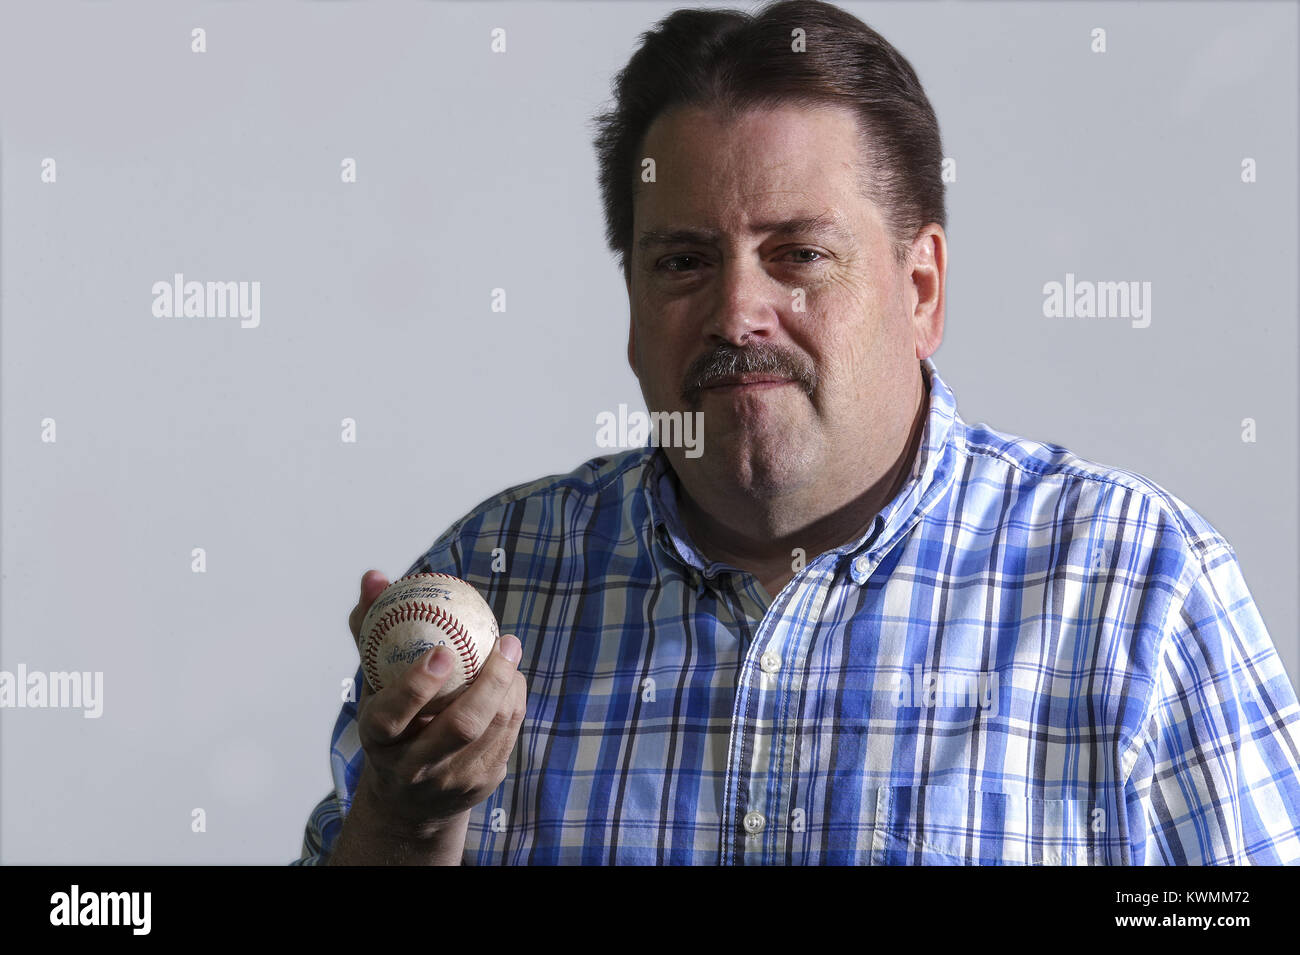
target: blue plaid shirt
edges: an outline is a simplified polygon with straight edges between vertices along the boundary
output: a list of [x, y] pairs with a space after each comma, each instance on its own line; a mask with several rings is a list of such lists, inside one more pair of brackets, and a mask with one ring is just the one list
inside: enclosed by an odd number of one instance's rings
[[[1142, 476], [1084, 461], [1063, 448], [965, 424], [931, 360], [925, 360], [929, 413], [911, 475], [862, 538], [810, 558], [774, 600], [750, 574], [701, 556], [676, 514], [676, 480], [661, 451], [645, 448], [590, 461], [569, 474], [519, 486], [486, 501], [451, 527], [409, 571], [450, 572], [481, 589], [506, 632], [520, 637], [529, 692], [526, 717], [503, 784], [470, 814], [465, 864], [1272, 864], [1300, 862], [1300, 706], [1228, 543], [1196, 511]], [[337, 838], [363, 763], [353, 703], [347, 703], [332, 732], [333, 789], [311, 813], [298, 865], [323, 862]], [[497, 548], [506, 555], [506, 570], [493, 572]]]

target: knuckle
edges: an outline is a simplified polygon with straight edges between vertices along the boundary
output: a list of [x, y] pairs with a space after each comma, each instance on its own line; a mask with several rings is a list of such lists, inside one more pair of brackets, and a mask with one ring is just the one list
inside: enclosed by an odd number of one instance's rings
[[482, 729], [472, 712], [466, 709], [462, 709], [454, 711], [449, 711], [447, 731], [454, 740], [463, 745], [473, 742], [481, 735]]
[[493, 783], [492, 776], [481, 767], [477, 766], [456, 775], [450, 788], [444, 791], [458, 804], [468, 807], [482, 802], [500, 783]]
[[477, 787], [475, 782], [457, 773], [446, 776], [439, 783], [439, 791], [442, 799], [451, 801], [457, 804], [474, 802], [473, 796]]
[[358, 736], [363, 748], [369, 755], [393, 739], [398, 734], [392, 727], [389, 721], [377, 713], [372, 712], [358, 719]]
[[420, 688], [407, 674], [385, 690], [389, 695], [389, 699], [402, 708], [407, 709], [415, 706], [423, 701], [425, 695], [420, 692]]
[[408, 726], [401, 713], [410, 708], [410, 704], [404, 697], [403, 690], [397, 685], [393, 685], [371, 695], [364, 709], [358, 713], [358, 733], [363, 739], [366, 734], [376, 743], [387, 744], [400, 737]]
[[428, 673], [421, 661], [417, 661], [414, 665], [410, 666], [393, 685], [395, 690], [399, 690], [405, 703], [412, 705], [424, 703], [432, 699], [438, 689], [446, 681]]
[[514, 725], [516, 708], [512, 702], [507, 699], [495, 714], [491, 725], [494, 730], [508, 730]]
[[511, 685], [515, 671], [510, 662], [497, 654], [489, 662], [493, 665], [485, 666], [480, 675], [480, 679], [486, 677], [493, 691], [499, 693], [506, 691]]
[[449, 796], [457, 801], [464, 800], [467, 806], [478, 800], [468, 799], [480, 786], [482, 782], [480, 775], [473, 765], [463, 760], [458, 760], [453, 763], [454, 768], [447, 771], [446, 775], [439, 777], [438, 786], [440, 797], [445, 798]]

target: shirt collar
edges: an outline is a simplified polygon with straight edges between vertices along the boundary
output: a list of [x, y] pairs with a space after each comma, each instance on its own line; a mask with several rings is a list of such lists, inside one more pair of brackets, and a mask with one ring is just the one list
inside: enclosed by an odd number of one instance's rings
[[[928, 386], [928, 411], [920, 443], [908, 476], [892, 500], [878, 513], [866, 533], [856, 539], [830, 552], [851, 561], [849, 575], [857, 585], [864, 583], [881, 558], [921, 518], [947, 490], [955, 477], [957, 417], [955, 397], [938, 373], [932, 358], [921, 360], [923, 376]], [[689, 568], [692, 581], [702, 588], [702, 578], [710, 578], [720, 571], [734, 569], [730, 565], [710, 561], [697, 550], [682, 522], [677, 505], [677, 478], [662, 448], [651, 449], [642, 486], [656, 539], [670, 555]]]

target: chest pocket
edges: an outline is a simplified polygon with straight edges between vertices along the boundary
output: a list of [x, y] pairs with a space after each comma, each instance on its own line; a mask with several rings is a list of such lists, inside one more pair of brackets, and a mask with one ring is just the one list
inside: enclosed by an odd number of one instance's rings
[[877, 792], [870, 862], [874, 865], [1080, 865], [1101, 860], [1089, 854], [1094, 841], [1089, 829], [1090, 809], [1083, 801], [1038, 798], [944, 786], [882, 787]]

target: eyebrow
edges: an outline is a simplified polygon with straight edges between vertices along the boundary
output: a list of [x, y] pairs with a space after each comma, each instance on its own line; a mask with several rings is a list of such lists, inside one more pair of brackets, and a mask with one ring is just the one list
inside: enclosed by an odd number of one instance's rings
[[[752, 224], [749, 231], [754, 234], [770, 234], [778, 236], [801, 234], [811, 234], [829, 236], [851, 244], [856, 237], [835, 218], [827, 214], [817, 216], [807, 216]], [[683, 229], [645, 230], [637, 242], [638, 249], [645, 250], [656, 246], [689, 244], [717, 244], [720, 234], [715, 230], [681, 228]]]

